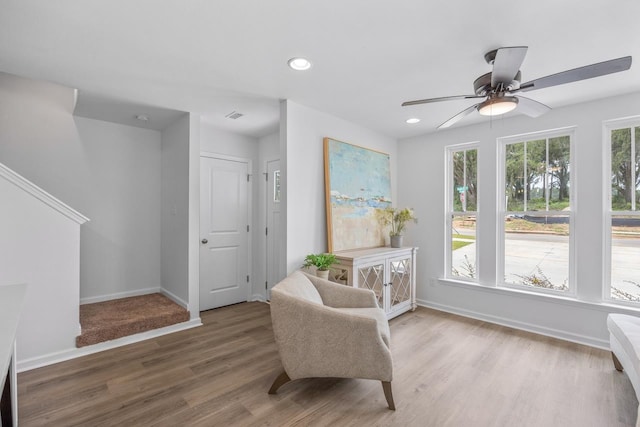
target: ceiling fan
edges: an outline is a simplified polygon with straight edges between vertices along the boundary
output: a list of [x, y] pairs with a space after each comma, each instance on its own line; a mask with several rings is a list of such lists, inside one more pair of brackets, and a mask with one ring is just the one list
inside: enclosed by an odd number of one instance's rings
[[441, 124], [438, 129], [449, 127], [476, 110], [482, 115], [489, 116], [501, 115], [513, 110], [517, 107], [523, 113], [531, 117], [537, 117], [552, 109], [546, 105], [518, 94], [520, 93], [597, 77], [627, 70], [631, 67], [632, 57], [628, 56], [576, 68], [533, 80], [522, 84], [520, 67], [524, 60], [528, 47], [524, 46], [498, 48], [487, 53], [484, 57], [487, 63], [493, 66], [493, 70], [477, 78], [474, 82], [474, 94], [433, 98], [404, 102], [401, 106], [407, 106], [451, 100], [485, 98], [482, 102], [472, 105]]

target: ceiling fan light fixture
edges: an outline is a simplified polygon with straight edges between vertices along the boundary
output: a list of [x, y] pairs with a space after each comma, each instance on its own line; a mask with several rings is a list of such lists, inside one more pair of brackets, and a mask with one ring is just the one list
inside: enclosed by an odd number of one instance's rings
[[478, 105], [477, 109], [480, 115], [487, 116], [495, 116], [505, 114], [515, 109], [518, 103], [518, 98], [509, 96], [505, 96], [501, 97], [490, 98], [486, 100]]

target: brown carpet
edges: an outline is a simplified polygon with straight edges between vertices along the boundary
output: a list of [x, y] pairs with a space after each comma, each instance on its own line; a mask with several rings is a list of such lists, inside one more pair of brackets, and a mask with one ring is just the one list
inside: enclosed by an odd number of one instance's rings
[[188, 311], [162, 294], [155, 293], [146, 295], [125, 298], [90, 304], [80, 305], [81, 336], [76, 337], [76, 346], [81, 347], [119, 338], [187, 321], [190, 319]]

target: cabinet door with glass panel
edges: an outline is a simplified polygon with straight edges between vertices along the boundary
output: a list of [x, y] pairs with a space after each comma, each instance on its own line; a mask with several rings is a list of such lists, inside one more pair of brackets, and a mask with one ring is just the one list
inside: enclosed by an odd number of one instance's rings
[[380, 308], [385, 308], [386, 277], [385, 261], [375, 261], [374, 263], [362, 265], [357, 267], [357, 276], [355, 279], [354, 283], [357, 283], [357, 287], [368, 289], [372, 290], [375, 294]]
[[389, 313], [403, 312], [411, 308], [412, 301], [413, 267], [413, 258], [411, 254], [407, 254], [402, 256], [388, 259], [388, 278], [387, 285], [385, 290], [388, 294], [386, 300], [388, 305], [384, 310]]

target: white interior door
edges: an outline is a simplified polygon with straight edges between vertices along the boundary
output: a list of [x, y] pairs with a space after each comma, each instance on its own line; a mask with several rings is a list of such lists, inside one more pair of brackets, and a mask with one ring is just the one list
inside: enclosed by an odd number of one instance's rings
[[249, 292], [249, 234], [248, 230], [249, 226], [249, 162], [201, 156], [201, 162], [200, 253], [200, 311], [206, 310], [240, 302], [247, 301]]
[[267, 246], [266, 254], [267, 276], [267, 299], [270, 299], [270, 289], [278, 282], [285, 277], [285, 271], [283, 263], [284, 249], [284, 242], [282, 236], [282, 230], [280, 194], [280, 160], [267, 161]]

